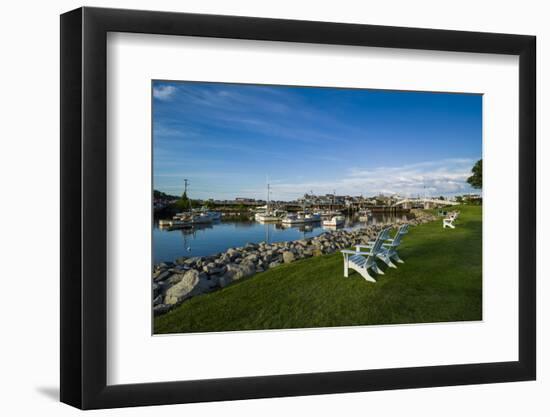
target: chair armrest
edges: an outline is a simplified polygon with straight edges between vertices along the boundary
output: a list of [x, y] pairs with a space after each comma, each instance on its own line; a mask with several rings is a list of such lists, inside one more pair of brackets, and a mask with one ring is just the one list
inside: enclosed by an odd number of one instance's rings
[[369, 241], [369, 244], [363, 244], [353, 245], [357, 248], [371, 248], [374, 244], [373, 242], [372, 245]]
[[372, 253], [370, 252], [350, 251], [352, 250], [341, 250], [340, 252], [344, 254], [359, 255], [365, 256], [372, 255]]

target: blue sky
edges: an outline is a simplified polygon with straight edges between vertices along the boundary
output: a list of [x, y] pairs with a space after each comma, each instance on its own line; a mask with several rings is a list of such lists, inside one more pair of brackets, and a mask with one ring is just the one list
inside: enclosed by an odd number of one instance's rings
[[398, 194], [407, 196], [438, 195], [449, 196], [473, 191], [466, 182], [472, 166], [482, 155], [482, 97], [478, 95], [371, 90], [273, 86], [214, 83], [154, 81], [153, 86], [153, 114], [154, 188], [172, 194], [182, 194], [186, 177], [190, 182], [189, 193], [192, 198], [232, 199], [236, 197], [265, 198], [267, 179], [272, 187], [271, 199], [292, 200], [312, 191], [317, 194], [335, 193], [342, 195]]

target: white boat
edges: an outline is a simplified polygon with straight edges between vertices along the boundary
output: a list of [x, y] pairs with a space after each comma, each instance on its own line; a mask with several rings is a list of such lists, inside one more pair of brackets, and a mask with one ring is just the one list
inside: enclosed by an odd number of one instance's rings
[[281, 221], [285, 225], [297, 225], [307, 223], [321, 222], [321, 216], [318, 214], [313, 214], [309, 213], [303, 214], [298, 214], [290, 213]]
[[254, 217], [256, 221], [263, 223], [274, 222], [280, 222], [281, 220], [281, 216], [278, 216], [275, 212], [267, 213], [269, 212], [264, 212], [262, 213], [256, 213]]
[[358, 212], [359, 217], [359, 221], [362, 222], [367, 222], [369, 221], [369, 217], [373, 214], [368, 210], [362, 210]]
[[211, 211], [207, 211], [206, 214], [211, 217], [213, 221], [221, 220], [222, 214], [219, 212]]
[[323, 226], [335, 227], [343, 225], [345, 221], [345, 218], [342, 216], [334, 216], [329, 220], [323, 220]]
[[192, 227], [192, 226], [191, 222], [183, 220], [171, 219], [173, 220], [159, 220], [159, 226], [161, 229], [166, 228], [188, 228]]
[[285, 225], [293, 225], [304, 224], [305, 222], [303, 217], [298, 215], [294, 213], [288, 213], [285, 218], [282, 219], [282, 224]]
[[266, 205], [258, 209], [262, 211], [258, 211], [254, 216], [255, 220], [261, 223], [276, 223], [281, 221], [282, 217], [281, 211], [277, 210], [272, 210], [270, 207], [270, 186], [268, 182], [267, 187], [267, 198]]
[[213, 218], [207, 213], [200, 213], [198, 214], [193, 214], [191, 218], [191, 222], [194, 224], [208, 224], [213, 222]]
[[307, 213], [304, 215], [304, 219], [306, 223], [320, 222], [322, 219], [320, 214], [316, 213], [310, 214], [312, 213]]

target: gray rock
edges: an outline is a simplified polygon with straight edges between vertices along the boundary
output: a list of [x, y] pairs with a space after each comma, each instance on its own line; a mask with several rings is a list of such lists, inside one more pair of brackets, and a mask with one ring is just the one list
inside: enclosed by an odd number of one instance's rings
[[225, 275], [218, 279], [218, 285], [222, 288], [226, 287], [228, 285], [233, 281], [231, 276]]
[[184, 263], [188, 258], [189, 257], [181, 256], [183, 257], [179, 257], [175, 259], [175, 263], [179, 265], [183, 265]]
[[295, 259], [295, 254], [290, 251], [284, 251], [282, 255], [284, 263], [290, 263], [294, 261]]
[[218, 275], [222, 274], [226, 271], [226, 267], [227, 266], [218, 264], [212, 262], [207, 265], [203, 267], [203, 271], [210, 275]]
[[153, 283], [152, 286], [153, 293], [153, 297], [155, 297], [161, 292], [162, 288], [158, 283]]
[[259, 245], [254, 243], [247, 243], [244, 248], [245, 250], [249, 251], [254, 250], [259, 248]]
[[236, 258], [241, 256], [240, 252], [237, 249], [231, 248], [226, 251], [226, 255], [230, 258], [229, 259], [233, 260]]
[[227, 271], [226, 276], [230, 276], [233, 280], [237, 280], [251, 276], [255, 273], [256, 269], [253, 263], [244, 261], [239, 264], [227, 264]]
[[169, 311], [170, 308], [171, 307], [165, 304], [160, 304], [153, 307], [153, 312], [155, 316], [158, 315], [163, 314]]
[[282, 263], [279, 261], [274, 261], [270, 263], [269, 264], [269, 269], [274, 268], [280, 265]]
[[159, 271], [161, 272], [153, 273], [153, 279], [155, 282], [159, 281], [163, 281], [165, 280], [172, 275], [172, 272], [168, 271]]
[[169, 305], [178, 304], [189, 298], [202, 293], [210, 289], [210, 286], [197, 270], [191, 270], [186, 272], [178, 283], [170, 287], [166, 292], [164, 303]]
[[155, 306], [161, 304], [162, 304], [163, 298], [163, 296], [159, 294], [159, 295], [154, 298], [153, 301], [153, 306]]
[[246, 261], [250, 261], [248, 262], [256, 263], [258, 260], [258, 255], [256, 254], [250, 254], [243, 259]]
[[178, 283], [182, 280], [185, 275], [186, 272], [182, 273], [180, 273], [171, 275], [168, 279], [166, 279], [164, 283], [166, 287], [170, 287], [177, 284]]
[[198, 263], [201, 259], [200, 257], [192, 257], [187, 259], [182, 263], [185, 265], [191, 266]]

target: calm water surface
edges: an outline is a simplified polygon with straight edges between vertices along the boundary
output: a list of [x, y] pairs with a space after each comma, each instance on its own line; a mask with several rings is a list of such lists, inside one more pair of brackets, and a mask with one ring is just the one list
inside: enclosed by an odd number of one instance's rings
[[[153, 231], [153, 255], [154, 263], [165, 261], [172, 261], [181, 256], [204, 256], [223, 252], [229, 248], [243, 246], [247, 243], [258, 243], [264, 241], [270, 243], [294, 240], [317, 236], [328, 230], [337, 230], [333, 228], [323, 228], [321, 222], [291, 227], [284, 227], [279, 224], [263, 224], [253, 221], [222, 221], [198, 228], [187, 230], [170, 230], [160, 229], [156, 220]], [[396, 218], [407, 219], [407, 214], [392, 215], [386, 214], [380, 214], [369, 218], [369, 222], [359, 222], [358, 218], [347, 218], [344, 226], [340, 228], [349, 230], [370, 224], [395, 220]]]

